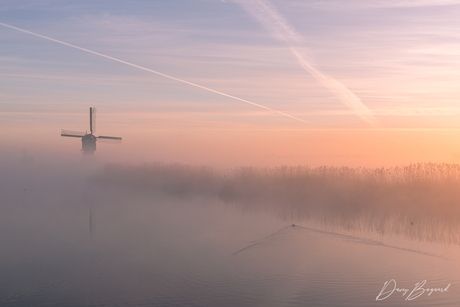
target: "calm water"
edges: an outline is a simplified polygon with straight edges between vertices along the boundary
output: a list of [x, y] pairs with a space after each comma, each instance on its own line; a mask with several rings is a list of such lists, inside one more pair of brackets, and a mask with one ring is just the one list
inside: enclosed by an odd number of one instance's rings
[[[289, 218], [270, 206], [228, 203], [214, 197], [188, 195], [179, 197], [157, 193], [143, 193], [88, 181], [82, 173], [72, 174], [65, 170], [44, 171], [27, 169], [9, 170], [5, 168], [1, 177], [0, 234], [0, 306], [458, 306], [460, 302], [460, 250], [458, 245], [409, 238], [397, 234], [374, 232], [362, 227], [343, 227], [344, 223], [314, 219], [307, 220], [301, 215], [291, 214]], [[449, 288], [448, 292], [425, 293], [411, 301], [395, 290], [387, 299], [375, 301], [386, 281], [392, 280], [398, 289], [406, 288], [410, 293], [418, 282], [427, 281], [423, 288]]]

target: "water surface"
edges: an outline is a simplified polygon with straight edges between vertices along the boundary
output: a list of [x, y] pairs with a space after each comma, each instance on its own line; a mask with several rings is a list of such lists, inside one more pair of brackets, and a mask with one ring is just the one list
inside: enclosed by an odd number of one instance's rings
[[[128, 188], [112, 184], [102, 184], [83, 171], [51, 170], [23, 168], [5, 169], [0, 184], [2, 199], [0, 210], [0, 306], [374, 306], [458, 306], [460, 280], [459, 247], [454, 240], [444, 240], [445, 232], [457, 237], [450, 224], [435, 240], [411, 220], [401, 228], [401, 218], [394, 219], [381, 215], [383, 232], [374, 227], [379, 216], [374, 214], [372, 224], [364, 214], [348, 222], [344, 209], [327, 211], [333, 215], [310, 215], [298, 210], [287, 211], [262, 200], [229, 200], [209, 193], [171, 193], [159, 190]], [[425, 288], [445, 288], [450, 284], [448, 292], [425, 294], [410, 301], [405, 300], [408, 296], [396, 291], [384, 300], [375, 301], [385, 282], [393, 279], [397, 286], [412, 291], [416, 283], [426, 280]], [[408, 231], [388, 231], [403, 228]]]

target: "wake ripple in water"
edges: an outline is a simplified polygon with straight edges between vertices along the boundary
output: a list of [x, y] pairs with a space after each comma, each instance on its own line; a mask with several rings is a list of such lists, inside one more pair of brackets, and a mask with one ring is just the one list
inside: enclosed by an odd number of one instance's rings
[[233, 257], [245, 251], [251, 250], [253, 248], [261, 245], [266, 244], [275, 239], [284, 238], [288, 235], [292, 233], [292, 230], [297, 229], [301, 229], [310, 231], [330, 236], [341, 239], [346, 239], [350, 241], [355, 243], [376, 246], [380, 246], [390, 248], [423, 255], [448, 260], [447, 258], [434, 254], [407, 248], [399, 247], [390, 245], [374, 240], [365, 238], [361, 238], [349, 235], [326, 231], [292, 224], [281, 229], [268, 236], [265, 238], [255, 242], [239, 250], [232, 254], [232, 258]]

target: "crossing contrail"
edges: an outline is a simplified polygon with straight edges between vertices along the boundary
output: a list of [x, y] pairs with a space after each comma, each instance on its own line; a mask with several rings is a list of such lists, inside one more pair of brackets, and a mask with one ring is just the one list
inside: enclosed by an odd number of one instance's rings
[[259, 104], [237, 97], [203, 86], [181, 79], [147, 68], [116, 58], [78, 46], [55, 39], [39, 34], [20, 28], [16, 27], [0, 22], [0, 25], [5, 27], [19, 31], [38, 37], [61, 44], [70, 47], [80, 50], [124, 64], [156, 74], [166, 78], [170, 79], [193, 86], [214, 93], [249, 104], [290, 118], [306, 123], [310, 123], [310, 122], [286, 113], [273, 109], [263, 105]]
[[293, 27], [287, 22], [267, 0], [233, 0], [239, 3], [255, 18], [260, 22], [277, 38], [284, 41], [290, 50], [297, 59], [301, 67], [315, 78], [319, 82], [338, 97], [349, 107], [354, 110], [356, 115], [366, 122], [375, 127], [377, 123], [374, 117], [374, 113], [362, 103], [360, 99], [344, 85], [340, 82], [316, 69], [296, 47], [303, 40], [301, 35], [297, 33]]

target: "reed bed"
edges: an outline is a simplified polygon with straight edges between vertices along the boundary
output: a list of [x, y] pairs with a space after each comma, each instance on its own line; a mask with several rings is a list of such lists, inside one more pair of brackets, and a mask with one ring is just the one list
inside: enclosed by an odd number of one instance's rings
[[418, 163], [400, 167], [384, 168], [358, 168], [325, 166], [313, 168], [308, 166], [248, 167], [220, 170], [205, 166], [153, 163], [133, 167], [118, 165], [107, 165], [92, 180], [100, 184], [114, 185], [130, 189], [137, 192], [162, 193], [176, 197], [202, 196], [218, 198], [227, 203], [240, 207], [246, 211], [266, 210], [283, 218], [299, 220], [314, 219], [329, 224], [349, 229], [364, 229], [384, 234], [389, 233], [403, 234], [411, 238], [460, 244], [460, 165], [454, 164]]

